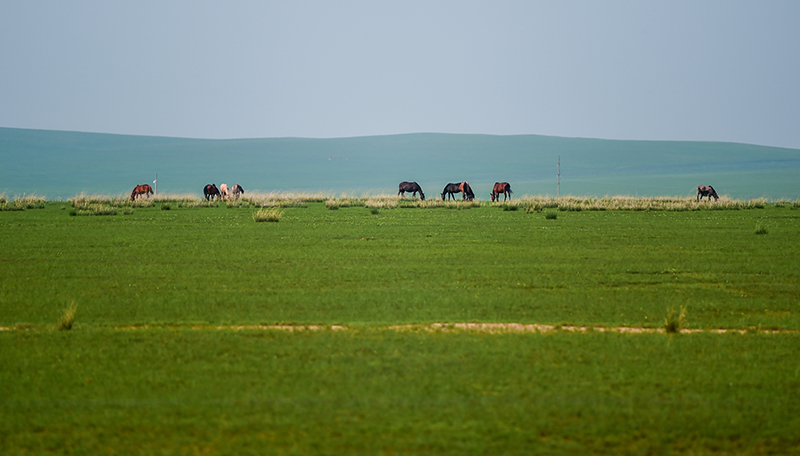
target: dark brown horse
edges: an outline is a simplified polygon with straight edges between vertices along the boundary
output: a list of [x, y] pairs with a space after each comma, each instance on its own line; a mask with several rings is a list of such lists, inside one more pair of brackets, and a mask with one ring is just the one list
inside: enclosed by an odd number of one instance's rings
[[245, 192], [242, 186], [237, 183], [232, 187], [232, 191], [233, 197], [237, 199]]
[[504, 197], [504, 201], [506, 201], [506, 198], [510, 199], [512, 193], [510, 185], [507, 181], [502, 183], [495, 183], [491, 195], [491, 199], [493, 202], [499, 199], [499, 194], [503, 193]]
[[446, 198], [446, 194], [448, 199], [452, 198], [453, 200], [455, 199], [454, 194], [457, 193], [461, 193], [460, 184], [454, 183], [448, 183], [444, 188], [441, 194], [443, 202]]
[[454, 201], [455, 199], [454, 193], [462, 193], [462, 201], [467, 200], [472, 201], [475, 196], [467, 181], [459, 183], [448, 183], [443, 190], [441, 196], [443, 201], [452, 198]]
[[712, 196], [716, 200], [720, 199], [719, 198], [716, 192], [713, 187], [709, 186], [704, 186], [702, 185], [697, 187], [697, 201], [701, 201], [703, 197], [707, 197], [710, 200]]
[[410, 182], [404, 181], [399, 184], [399, 189], [398, 196], [404, 196], [405, 192], [411, 192], [412, 196], [416, 196], [417, 193], [419, 193], [421, 201], [425, 201], [425, 196], [421, 188], [417, 182]]
[[143, 194], [149, 199], [149, 195], [154, 193], [150, 185], [146, 184], [136, 185], [131, 194], [131, 201], [133, 201], [139, 196]]
[[216, 185], [214, 184], [207, 184], [204, 188], [204, 196], [206, 200], [213, 200], [215, 196], [219, 197], [220, 196], [220, 192]]

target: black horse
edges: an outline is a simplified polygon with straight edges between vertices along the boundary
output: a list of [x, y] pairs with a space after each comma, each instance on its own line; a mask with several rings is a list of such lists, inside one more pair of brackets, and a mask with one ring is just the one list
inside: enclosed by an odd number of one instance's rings
[[448, 183], [444, 188], [441, 194], [442, 200], [446, 200], [446, 194], [448, 199], [451, 198], [455, 200], [454, 193], [461, 193], [462, 191], [461, 187], [461, 183]]
[[204, 196], [207, 201], [209, 200], [213, 200], [214, 196], [219, 197], [220, 196], [220, 192], [216, 185], [214, 184], [207, 184], [204, 188]]
[[399, 184], [399, 189], [398, 196], [404, 196], [405, 192], [411, 192], [412, 196], [416, 196], [416, 193], [419, 193], [421, 201], [425, 201], [425, 196], [421, 188], [417, 182], [410, 182], [404, 181]]
[[702, 185], [697, 187], [697, 201], [701, 201], [703, 197], [707, 197], [710, 200], [712, 196], [716, 200], [720, 199], [719, 198], [715, 190], [710, 186], [704, 186]]
[[241, 194], [245, 193], [243, 188], [239, 184], [235, 184], [232, 189], [232, 193], [234, 197], [235, 198], [239, 198]]

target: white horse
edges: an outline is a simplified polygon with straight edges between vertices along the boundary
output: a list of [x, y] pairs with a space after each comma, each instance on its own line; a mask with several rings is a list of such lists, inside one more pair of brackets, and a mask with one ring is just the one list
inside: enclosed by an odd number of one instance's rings
[[222, 183], [219, 188], [220, 192], [220, 198], [223, 200], [227, 200], [228, 196], [228, 189], [229, 191], [227, 184], [223, 183]]
[[242, 193], [243, 195], [244, 193], [244, 189], [239, 184], [235, 184], [232, 191], [234, 196], [234, 198], [238, 199]]

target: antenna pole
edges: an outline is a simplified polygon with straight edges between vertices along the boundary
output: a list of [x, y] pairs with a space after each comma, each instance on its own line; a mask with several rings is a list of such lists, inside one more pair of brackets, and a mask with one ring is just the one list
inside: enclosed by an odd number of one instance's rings
[[560, 169], [560, 155], [559, 154], [558, 159], [557, 182], [557, 196], [560, 197], [560, 178], [561, 174]]

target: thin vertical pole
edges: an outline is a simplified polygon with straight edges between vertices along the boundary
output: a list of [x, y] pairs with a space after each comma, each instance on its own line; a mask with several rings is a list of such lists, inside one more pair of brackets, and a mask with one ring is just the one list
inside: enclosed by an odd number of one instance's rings
[[560, 197], [560, 178], [561, 174], [560, 169], [560, 154], [558, 157], [558, 161], [557, 180], [557, 196]]

